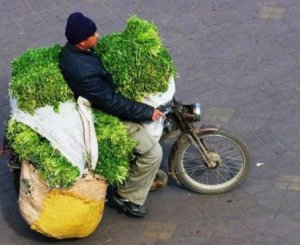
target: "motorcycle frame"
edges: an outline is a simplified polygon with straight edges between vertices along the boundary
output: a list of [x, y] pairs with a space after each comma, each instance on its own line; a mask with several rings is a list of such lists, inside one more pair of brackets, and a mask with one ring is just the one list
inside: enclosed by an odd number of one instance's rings
[[173, 99], [171, 103], [167, 105], [167, 109], [165, 125], [167, 123], [172, 123], [174, 126], [170, 132], [166, 132], [166, 127], [164, 127], [164, 133], [161, 139], [162, 144], [166, 139], [170, 137], [170, 135], [179, 130], [180, 130], [180, 134], [173, 144], [171, 152], [169, 156], [168, 165], [168, 170], [169, 168], [168, 174], [175, 180], [177, 184], [181, 184], [176, 174], [174, 167], [173, 160], [172, 155], [173, 157], [173, 152], [177, 150], [177, 146], [184, 138], [188, 137], [190, 142], [196, 147], [208, 166], [212, 168], [215, 167], [214, 163], [210, 159], [210, 157], [205, 147], [201, 141], [198, 137], [199, 135], [217, 131], [220, 129], [215, 126], [207, 126], [203, 125], [198, 127], [193, 126], [194, 122], [200, 121], [202, 119], [196, 120], [195, 117], [191, 120], [191, 114], [189, 119], [187, 121], [184, 117], [184, 107], [189, 105], [184, 105], [180, 102]]

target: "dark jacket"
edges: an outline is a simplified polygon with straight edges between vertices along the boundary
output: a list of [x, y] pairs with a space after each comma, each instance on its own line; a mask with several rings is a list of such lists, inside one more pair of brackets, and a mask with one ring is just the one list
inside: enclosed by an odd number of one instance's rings
[[82, 96], [91, 102], [92, 107], [99, 109], [107, 113], [128, 121], [142, 122], [144, 121], [151, 120], [154, 108], [148, 105], [130, 100], [121, 95], [116, 92], [116, 89], [110, 74], [105, 69], [98, 58], [92, 51], [83, 51], [67, 43], [63, 48], [60, 55], [59, 65], [64, 78], [73, 92], [76, 98]]

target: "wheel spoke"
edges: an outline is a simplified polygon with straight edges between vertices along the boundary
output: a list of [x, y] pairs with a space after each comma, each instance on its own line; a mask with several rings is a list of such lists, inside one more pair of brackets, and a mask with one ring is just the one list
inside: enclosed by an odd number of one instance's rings
[[195, 158], [188, 159], [184, 158], [183, 160], [187, 162], [196, 162], [194, 161], [199, 160], [203, 158], [201, 157], [193, 157]]
[[193, 167], [184, 167], [185, 172], [189, 172], [199, 170], [203, 170], [201, 169], [205, 170], [207, 168], [203, 166], [195, 166]]
[[237, 157], [235, 156], [241, 157], [241, 155], [240, 151], [239, 151], [236, 149], [231, 149], [233, 150], [224, 151], [222, 152], [218, 151], [220, 155], [222, 155], [224, 157]]
[[216, 171], [213, 173], [217, 175], [217, 183], [215, 184], [219, 184], [218, 180], [218, 176], [222, 177], [220, 178], [223, 179], [223, 181], [219, 183], [223, 183], [227, 181], [228, 180], [224, 178], [223, 174], [220, 174], [219, 171]]

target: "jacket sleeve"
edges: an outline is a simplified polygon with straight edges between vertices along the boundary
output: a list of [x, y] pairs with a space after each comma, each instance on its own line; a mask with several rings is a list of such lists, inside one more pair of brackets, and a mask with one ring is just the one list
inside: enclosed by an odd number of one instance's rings
[[92, 75], [83, 79], [77, 85], [80, 92], [80, 95], [90, 101], [93, 107], [101, 110], [107, 113], [128, 121], [142, 122], [150, 120], [151, 121], [154, 109], [153, 107], [145, 104], [128, 99], [120, 94], [116, 93], [112, 86], [100, 76]]

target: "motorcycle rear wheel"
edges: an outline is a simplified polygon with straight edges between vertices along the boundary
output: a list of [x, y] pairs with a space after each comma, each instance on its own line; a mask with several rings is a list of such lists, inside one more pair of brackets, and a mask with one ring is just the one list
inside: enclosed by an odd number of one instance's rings
[[196, 192], [206, 194], [218, 194], [227, 192], [233, 190], [245, 180], [249, 173], [251, 168], [250, 158], [250, 154], [246, 146], [239, 137], [230, 131], [221, 129], [214, 131], [203, 132], [197, 129], [196, 131], [196, 135], [205, 146], [206, 150], [217, 156], [217, 166], [213, 168], [212, 167], [208, 167], [197, 147], [192, 144], [187, 136], [181, 136], [175, 144], [177, 144], [173, 153], [173, 161], [175, 173], [180, 182], [189, 189]]

